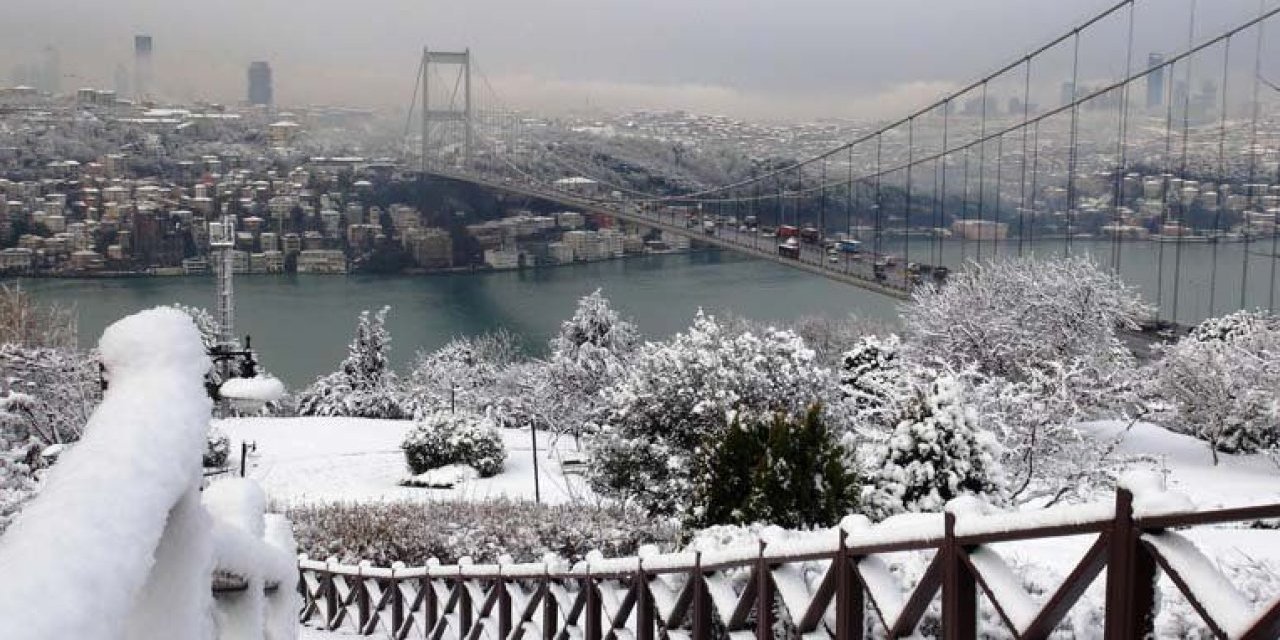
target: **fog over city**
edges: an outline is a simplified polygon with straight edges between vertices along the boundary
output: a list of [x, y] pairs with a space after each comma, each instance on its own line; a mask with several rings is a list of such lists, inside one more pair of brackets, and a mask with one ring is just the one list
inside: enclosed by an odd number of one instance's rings
[[[454, 2], [375, 0], [369, 2], [237, 0], [208, 4], [154, 0], [7, 0], [0, 28], [0, 72], [10, 81], [56, 52], [64, 90], [82, 86], [111, 87], [116, 76], [131, 69], [133, 35], [148, 34], [154, 38], [155, 89], [162, 98], [232, 102], [243, 98], [244, 70], [250, 60], [268, 60], [276, 71], [278, 100], [281, 104], [338, 103], [361, 106], [403, 108], [407, 102], [420, 48], [473, 50], [479, 70], [506, 102], [544, 112], [588, 109], [679, 108], [752, 118], [885, 117], [932, 99], [1112, 4], [1111, 0], [971, 0], [966, 2], [797, 0], [783, 2], [729, 0], [624, 2], [489, 0]], [[1188, 0], [1138, 4], [1134, 67], [1151, 51], [1173, 52], [1186, 46]], [[1217, 0], [1199, 3], [1197, 36], [1209, 35], [1259, 10], [1258, 0]], [[1111, 78], [1123, 73], [1123, 55], [1092, 46], [1081, 62], [1082, 78]], [[1121, 11], [1107, 27], [1118, 34], [1127, 27], [1127, 13]], [[1071, 69], [1070, 49], [1063, 46], [1057, 61], [1065, 74]]]

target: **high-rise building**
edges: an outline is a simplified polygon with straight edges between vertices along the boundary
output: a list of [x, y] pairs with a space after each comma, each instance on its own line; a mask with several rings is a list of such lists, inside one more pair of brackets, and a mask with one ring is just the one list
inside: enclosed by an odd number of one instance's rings
[[134, 39], [135, 64], [134, 69], [134, 90], [137, 100], [143, 100], [149, 97], [151, 91], [152, 61], [153, 42], [150, 35], [136, 35]]
[[39, 90], [55, 95], [61, 91], [61, 77], [60, 56], [58, 50], [51, 45], [44, 47], [42, 65], [40, 76]]
[[1160, 107], [1164, 104], [1165, 83], [1164, 72], [1165, 72], [1163, 55], [1158, 53], [1151, 53], [1148, 57], [1148, 67], [1157, 67], [1147, 77], [1146, 83], [1147, 89], [1147, 109], [1153, 109]]
[[273, 104], [273, 93], [271, 69], [268, 63], [264, 61], [256, 61], [251, 63], [248, 69], [248, 102], [253, 105], [262, 105], [269, 106]]

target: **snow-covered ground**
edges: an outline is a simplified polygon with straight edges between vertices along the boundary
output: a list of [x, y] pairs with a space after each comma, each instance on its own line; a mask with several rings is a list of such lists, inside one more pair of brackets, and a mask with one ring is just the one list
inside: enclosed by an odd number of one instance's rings
[[[217, 421], [216, 425], [231, 438], [233, 459], [239, 456], [241, 441], [256, 443], [256, 452], [250, 453], [247, 476], [260, 482], [270, 499], [278, 503], [297, 503], [343, 501], [481, 499], [501, 497], [534, 499], [534, 473], [530, 434], [520, 430], [500, 430], [508, 453], [502, 472], [494, 477], [474, 480], [453, 489], [402, 488], [398, 483], [409, 475], [400, 444], [413, 422], [405, 420], [381, 420], [342, 418], [241, 418]], [[539, 433], [537, 445], [541, 498], [544, 503], [557, 504], [591, 496], [580, 475], [562, 473], [559, 458], [575, 449], [572, 438], [560, 438], [553, 452], [549, 434]]]
[[[260, 481], [271, 499], [280, 502], [470, 499], [477, 500], [492, 497], [533, 498], [533, 472], [528, 432], [508, 430], [502, 433], [509, 452], [504, 471], [494, 478], [476, 480], [451, 491], [400, 487], [397, 483], [408, 475], [399, 444], [412, 423], [408, 421], [318, 418], [222, 420], [218, 426], [231, 437], [235, 454], [240, 441], [257, 442], [257, 452], [250, 455], [249, 476]], [[1217, 467], [1203, 442], [1142, 422], [1128, 430], [1115, 451], [1120, 455], [1143, 455], [1155, 461], [1137, 463], [1163, 473], [1168, 489], [1186, 494], [1199, 509], [1280, 502], [1280, 468], [1264, 456], [1221, 456]], [[1276, 596], [1280, 566], [1280, 532], [1264, 529], [1198, 527], [1187, 532], [1187, 537], [1201, 547], [1212, 561], [1229, 568], [1227, 575], [1245, 597], [1260, 600]], [[1052, 589], [1072, 568], [1093, 541], [1092, 535], [991, 545], [1021, 580]], [[557, 452], [549, 451], [550, 437], [540, 433], [538, 442], [543, 501], [561, 503], [591, 497], [580, 476], [561, 472]], [[1194, 613], [1163, 577], [1164, 604], [1157, 627], [1164, 633], [1180, 634]], [[1083, 597], [1090, 604], [1073, 611], [1072, 627], [1079, 631], [1097, 627], [1094, 616], [1101, 611], [1103, 579], [1098, 579]], [[1122, 423], [1102, 422], [1083, 426], [1094, 437], [1111, 441], [1125, 428]], [[301, 640], [325, 640], [346, 635], [303, 628]], [[574, 450], [571, 438], [558, 441], [556, 449], [566, 452]], [[1043, 595], [1018, 598], [1028, 606], [1043, 600]]]
[[[1190, 436], [1174, 433], [1150, 423], [1136, 423], [1124, 436], [1115, 452], [1122, 456], [1150, 456], [1159, 462], [1152, 468], [1165, 474], [1168, 489], [1186, 494], [1199, 509], [1207, 509], [1277, 503], [1280, 499], [1280, 467], [1265, 455], [1233, 455], [1219, 454], [1220, 464], [1214, 467], [1211, 451], [1206, 443]], [[1125, 427], [1127, 423], [1108, 421], [1081, 425], [1082, 430], [1096, 437], [1111, 442]]]

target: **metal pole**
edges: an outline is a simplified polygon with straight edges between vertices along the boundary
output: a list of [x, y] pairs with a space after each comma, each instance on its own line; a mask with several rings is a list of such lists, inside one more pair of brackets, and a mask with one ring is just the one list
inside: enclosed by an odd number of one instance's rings
[[428, 47], [424, 47], [422, 57], [421, 106], [422, 110], [421, 117], [421, 164], [425, 179], [428, 162], [428, 135], [430, 122], [429, 117], [430, 106], [429, 101], [429, 74], [430, 56]]
[[531, 445], [534, 475], [535, 499], [535, 503], [540, 503], [540, 494], [539, 471], [537, 455], [537, 435], [534, 423], [530, 420]]

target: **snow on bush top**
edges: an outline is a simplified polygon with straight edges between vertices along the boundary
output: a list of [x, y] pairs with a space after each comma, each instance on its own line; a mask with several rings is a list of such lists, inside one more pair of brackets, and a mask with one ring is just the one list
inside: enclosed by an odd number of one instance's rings
[[280, 399], [284, 395], [285, 389], [283, 384], [278, 378], [267, 376], [259, 376], [251, 378], [232, 378], [221, 384], [219, 388], [219, 393], [222, 397], [237, 400], [253, 400], [263, 402], [273, 402]]
[[130, 316], [108, 327], [99, 343], [111, 385], [90, 419], [81, 442], [66, 452], [47, 476], [47, 485], [16, 519], [0, 542], [0, 574], [23, 578], [8, 585], [0, 601], [0, 638], [64, 638], [89, 639], [122, 637], [133, 599], [147, 582], [170, 511], [200, 480], [200, 464], [211, 407], [203, 386], [203, 376], [209, 362], [194, 323], [184, 313], [157, 308]]

